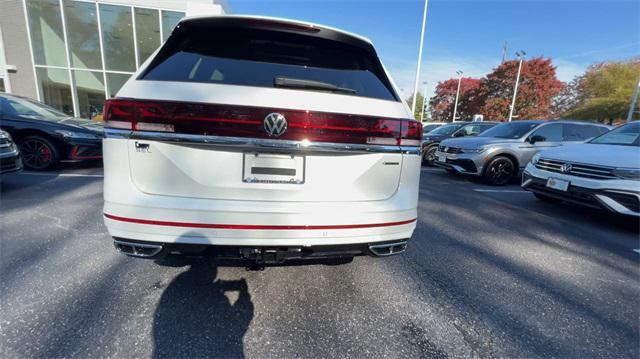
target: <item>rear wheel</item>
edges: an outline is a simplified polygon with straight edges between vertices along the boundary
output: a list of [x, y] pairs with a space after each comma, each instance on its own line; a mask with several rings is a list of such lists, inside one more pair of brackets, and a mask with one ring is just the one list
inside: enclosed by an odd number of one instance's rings
[[60, 158], [59, 151], [51, 141], [41, 136], [28, 136], [19, 140], [19, 147], [24, 165], [27, 169], [34, 170], [46, 170], [54, 168], [59, 162]]
[[426, 149], [423, 154], [423, 164], [426, 164], [427, 166], [434, 167], [436, 158], [435, 154], [437, 149], [437, 146], [431, 146]]
[[541, 194], [537, 193], [534, 193], [534, 196], [538, 199], [544, 202], [556, 204], [561, 203], [562, 201], [556, 198]]
[[490, 161], [485, 170], [484, 174], [484, 178], [489, 184], [497, 186], [504, 185], [508, 183], [515, 175], [516, 171], [515, 165], [511, 159], [507, 157], [503, 156], [497, 156]]

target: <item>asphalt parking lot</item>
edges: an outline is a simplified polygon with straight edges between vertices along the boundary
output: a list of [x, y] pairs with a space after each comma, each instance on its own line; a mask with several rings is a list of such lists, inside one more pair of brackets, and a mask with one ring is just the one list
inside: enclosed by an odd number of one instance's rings
[[417, 230], [406, 254], [385, 259], [360, 257], [345, 265], [324, 264], [270, 267], [263, 271], [247, 271], [244, 267], [205, 259], [167, 259], [159, 261], [132, 259], [116, 253], [102, 221], [102, 180], [100, 168], [76, 168], [53, 173], [3, 175], [0, 197], [1, 212], [0, 273], [1, 284], [0, 357], [315, 357], [576, 357], [639, 358], [640, 279], [638, 221], [587, 209], [541, 203], [514, 184], [498, 188], [448, 174], [438, 169], [423, 169]]

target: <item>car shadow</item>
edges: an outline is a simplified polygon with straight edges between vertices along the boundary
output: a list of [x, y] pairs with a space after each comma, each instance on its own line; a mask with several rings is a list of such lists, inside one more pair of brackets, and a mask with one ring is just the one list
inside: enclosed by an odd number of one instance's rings
[[243, 338], [254, 315], [254, 305], [245, 279], [229, 281], [218, 278], [218, 263], [211, 257], [190, 257], [168, 256], [155, 262], [159, 265], [177, 267], [188, 266], [187, 270], [176, 277], [165, 289], [160, 299], [154, 314], [153, 333], [154, 347], [152, 356], [158, 358], [186, 358], [205, 357], [244, 358]]

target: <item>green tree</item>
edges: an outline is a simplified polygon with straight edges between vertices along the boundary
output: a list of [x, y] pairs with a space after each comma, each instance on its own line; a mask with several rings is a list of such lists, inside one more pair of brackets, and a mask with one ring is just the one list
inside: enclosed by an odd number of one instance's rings
[[[421, 121], [422, 118], [426, 121], [428, 117], [426, 113], [422, 116], [421, 117], [422, 110], [427, 108], [424, 108], [424, 96], [419, 91], [417, 94], [417, 101], [414, 113], [414, 116], [416, 120]], [[405, 100], [407, 104], [411, 107], [413, 102], [413, 95], [411, 96]]]
[[590, 66], [585, 73], [576, 79], [573, 101], [573, 105], [563, 113], [562, 117], [567, 118], [590, 120], [596, 120], [609, 123], [626, 118], [634, 90], [640, 77], [640, 58], [628, 61], [620, 62], [602, 63]]

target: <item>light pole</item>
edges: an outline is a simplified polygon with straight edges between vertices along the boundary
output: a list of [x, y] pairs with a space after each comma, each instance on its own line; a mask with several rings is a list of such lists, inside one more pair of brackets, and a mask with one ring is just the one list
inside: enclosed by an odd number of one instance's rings
[[427, 85], [427, 81], [425, 81], [423, 82], [424, 86], [423, 99], [423, 103], [421, 115], [421, 122], [424, 121], [424, 116], [426, 108], [427, 99], [426, 98]]
[[415, 79], [414, 88], [412, 108], [412, 113], [416, 114], [415, 113], [417, 99], [418, 85], [420, 73], [420, 69], [422, 58], [422, 53], [424, 41], [425, 27], [426, 23], [427, 11], [428, 0], [425, 0], [423, 15], [421, 35], [420, 39], [418, 59]]
[[454, 107], [452, 122], [453, 122], [456, 120], [457, 110], [459, 95], [461, 84], [461, 82], [463, 71], [459, 70], [457, 70], [456, 73], [459, 76], [458, 81], [458, 82]]
[[516, 54], [519, 58], [520, 59], [518, 69], [514, 90], [512, 102], [510, 108], [509, 116], [508, 118], [508, 122], [511, 122], [512, 120], [515, 104], [520, 77], [522, 65], [524, 57], [526, 54], [525, 52], [521, 50], [522, 51], [516, 52]]
[[627, 122], [631, 122], [634, 114], [639, 94], [640, 90], [640, 80], [639, 80], [633, 95], [632, 99], [627, 118]]

